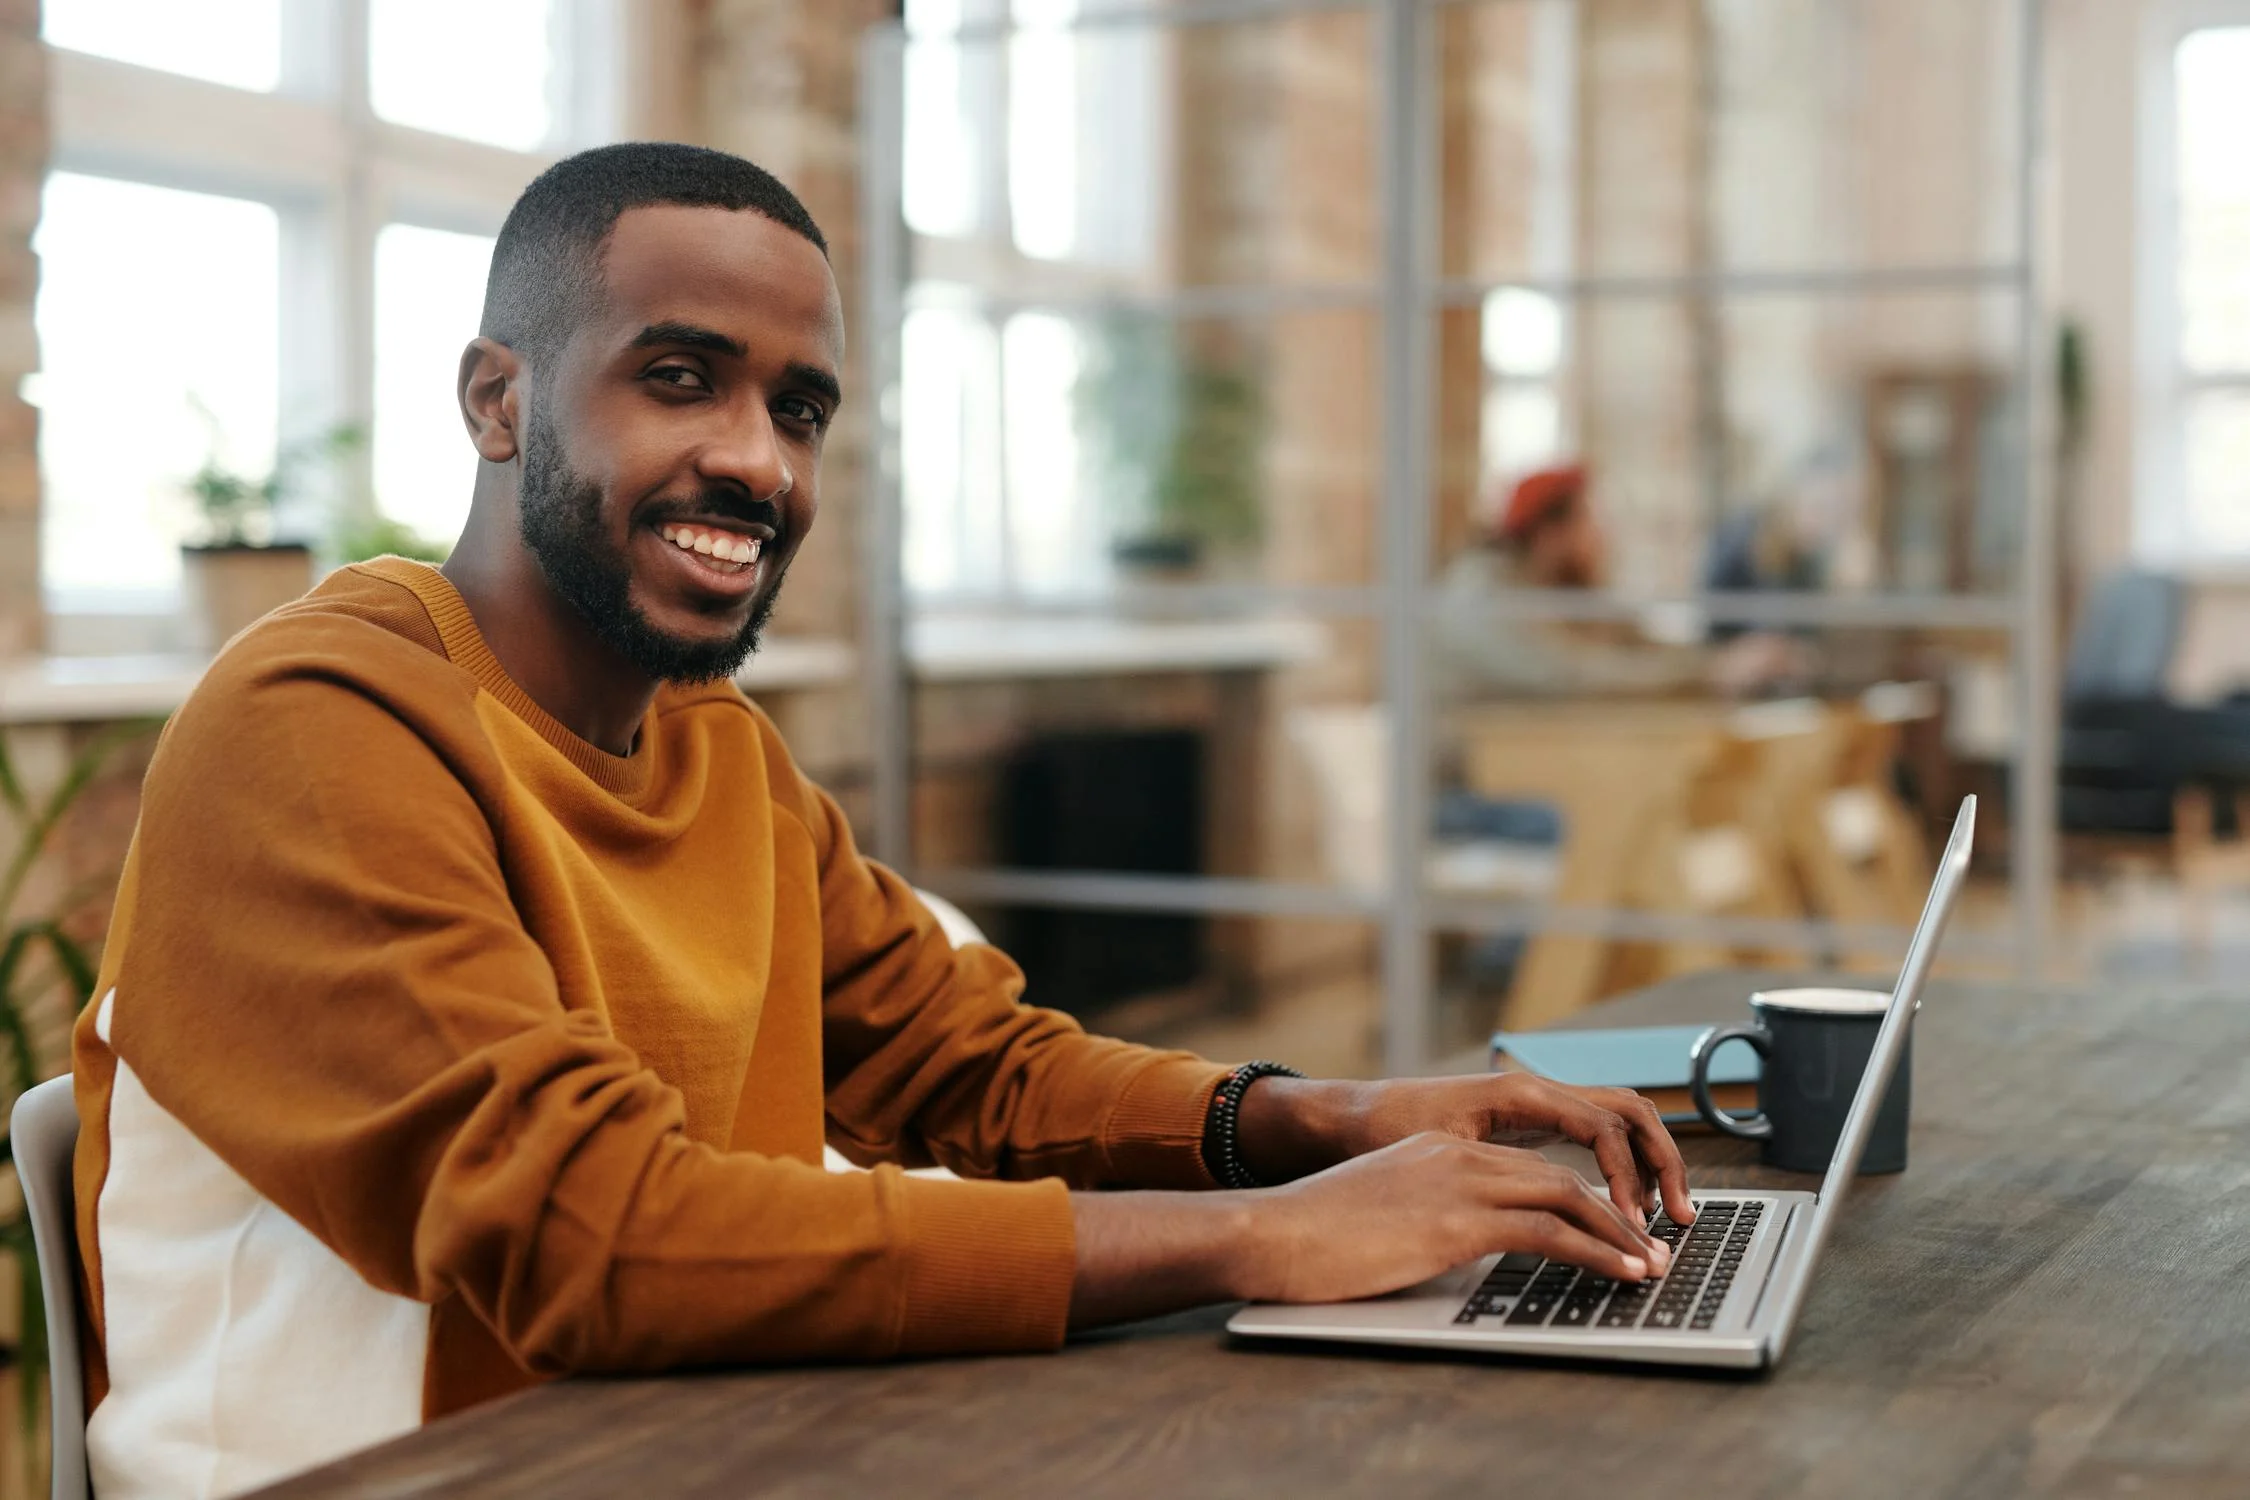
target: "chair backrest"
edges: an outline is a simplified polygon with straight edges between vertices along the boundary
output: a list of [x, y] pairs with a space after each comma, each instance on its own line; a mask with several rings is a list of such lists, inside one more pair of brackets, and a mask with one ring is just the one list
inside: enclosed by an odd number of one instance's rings
[[70, 1075], [38, 1084], [18, 1098], [11, 1117], [10, 1142], [34, 1236], [48, 1339], [52, 1448], [51, 1467], [53, 1500], [85, 1500], [90, 1492], [86, 1468], [83, 1366], [78, 1314], [78, 1261], [75, 1233], [73, 1162], [79, 1127]]
[[2105, 578], [2086, 603], [2074, 631], [2065, 672], [2064, 695], [2070, 701], [2162, 698], [2177, 640], [2182, 609], [2178, 580], [2163, 575], [2122, 569]]
[[941, 929], [956, 948], [986, 941], [978, 925], [956, 906], [946, 899], [926, 890], [916, 889], [916, 895], [939, 923]]

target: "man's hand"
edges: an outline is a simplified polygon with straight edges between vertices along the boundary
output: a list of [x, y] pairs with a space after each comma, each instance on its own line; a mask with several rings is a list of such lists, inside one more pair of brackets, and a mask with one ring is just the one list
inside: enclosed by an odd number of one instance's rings
[[1664, 1248], [1646, 1234], [1639, 1214], [1622, 1212], [1576, 1172], [1520, 1149], [1427, 1132], [1397, 1142], [1258, 1197], [1245, 1263], [1245, 1294], [1253, 1299], [1298, 1302], [1344, 1300], [1392, 1292], [1495, 1252], [1526, 1251], [1557, 1258], [1615, 1279], [1636, 1282], [1666, 1269]]
[[[1083, 1328], [1217, 1300], [1329, 1301], [1367, 1297], [1402, 1289], [1488, 1254], [1517, 1251], [1541, 1253], [1623, 1281], [1666, 1273], [1669, 1254], [1644, 1228], [1643, 1213], [1660, 1202], [1677, 1223], [1693, 1219], [1683, 1163], [1653, 1104], [1627, 1089], [1578, 1089], [1522, 1073], [1368, 1083], [1261, 1078], [1245, 1091], [1238, 1121], [1239, 1144], [1250, 1170], [1278, 1187], [1250, 1192], [1073, 1194], [1079, 1265], [1072, 1306], [1072, 1325]], [[1607, 1198], [1577, 1173], [1522, 1147], [1572, 1140], [1592, 1149], [1610, 1188]]]
[[1669, 1268], [1665, 1249], [1646, 1234], [1637, 1213], [1623, 1211], [1575, 1172], [1522, 1149], [1424, 1132], [1281, 1187], [1250, 1192], [1074, 1194], [1079, 1269], [1072, 1305], [1073, 1326], [1083, 1327], [1149, 1315], [1212, 1300], [1328, 1301], [1361, 1298], [1398, 1290], [1495, 1252], [1524, 1251], [1551, 1256], [1618, 1280], [1638, 1281]]
[[1636, 1223], [1660, 1203], [1677, 1223], [1692, 1221], [1684, 1164], [1654, 1105], [1630, 1089], [1576, 1089], [1525, 1072], [1422, 1080], [1406, 1079], [1372, 1083], [1264, 1078], [1252, 1084], [1243, 1097], [1238, 1129], [1244, 1161], [1264, 1182], [1288, 1182], [1430, 1131], [1474, 1142], [1523, 1147], [1568, 1140], [1592, 1149], [1617, 1209]]

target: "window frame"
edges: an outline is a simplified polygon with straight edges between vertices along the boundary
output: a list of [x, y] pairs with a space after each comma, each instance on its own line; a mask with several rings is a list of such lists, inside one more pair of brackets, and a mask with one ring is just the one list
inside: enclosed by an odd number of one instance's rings
[[2164, 0], [2146, 13], [2141, 46], [2136, 212], [2139, 245], [2136, 292], [2135, 489], [2131, 520], [2131, 551], [2139, 564], [2184, 575], [2228, 579], [2250, 578], [2250, 549], [2215, 554], [2189, 528], [2186, 482], [2186, 420], [2191, 397], [2204, 390], [2250, 390], [2250, 365], [2221, 375], [2187, 370], [2181, 348], [2177, 169], [2178, 157], [2176, 53], [2182, 41], [2197, 30], [2250, 26], [2250, 0]]
[[[372, 431], [374, 396], [374, 241], [384, 224], [398, 222], [491, 236], [528, 179], [567, 151], [619, 134], [638, 56], [624, 42], [622, 0], [557, 0], [551, 34], [559, 64], [550, 85], [555, 127], [546, 148], [523, 152], [394, 124], [374, 114], [369, 97], [369, 0], [290, 0], [283, 8], [282, 64], [279, 85], [270, 92], [243, 89], [47, 44], [51, 149], [47, 169], [260, 201], [280, 216], [278, 428], [282, 441], [347, 422]], [[110, 649], [157, 649], [181, 603], [176, 590], [56, 590], [42, 582], [48, 619], [62, 640], [83, 639]], [[364, 443], [346, 460], [329, 503], [337, 520], [363, 518], [373, 510], [372, 453]]]
[[[1130, 234], [1086, 221], [1093, 194], [1080, 179], [1073, 211], [1079, 235], [1111, 233], [1113, 242], [1088, 250], [1083, 242], [1069, 259], [1046, 258], [1023, 250], [1016, 237], [1011, 113], [1015, 39], [1029, 30], [1013, 23], [1014, 0], [961, 0], [960, 29], [977, 39], [963, 45], [948, 28], [917, 29], [902, 16], [906, 44], [960, 47], [964, 63], [963, 128], [982, 150], [972, 164], [978, 198], [973, 222], [960, 234], [935, 233], [904, 225], [910, 265], [905, 311], [938, 310], [981, 323], [992, 347], [998, 446], [992, 523], [997, 529], [988, 582], [958, 578], [945, 586], [912, 585], [909, 596], [918, 610], [986, 606], [1105, 588], [1115, 580], [1107, 554], [1087, 557], [1088, 575], [1060, 580], [1027, 577], [1015, 543], [1017, 506], [1007, 439], [1008, 326], [1023, 313], [1057, 315], [1081, 331], [1087, 309], [1164, 291], [1172, 280], [1170, 201], [1156, 185], [1168, 181], [1176, 155], [1177, 37], [1155, 11], [1145, 23], [1152, 48], [1144, 95], [1130, 106], [1143, 111], [1134, 148], [1147, 151], [1151, 169], [1135, 178], [1150, 185]], [[958, 554], [976, 553], [975, 520], [963, 495], [949, 520]], [[1083, 128], [1107, 99], [1086, 97], [1087, 61], [1079, 57], [1074, 113]], [[995, 307], [961, 289], [994, 284], [1011, 287], [1017, 306]], [[1143, 240], [1140, 264], [1130, 264], [1116, 253], [1129, 237]], [[1121, 9], [1118, 0], [1079, 0], [1079, 15]], [[1073, 21], [1060, 29], [1072, 38], [1090, 35]]]

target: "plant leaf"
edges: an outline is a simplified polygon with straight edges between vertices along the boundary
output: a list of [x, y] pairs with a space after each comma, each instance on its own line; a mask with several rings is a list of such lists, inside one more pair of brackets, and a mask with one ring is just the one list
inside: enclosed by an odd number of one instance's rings
[[28, 815], [28, 801], [15, 771], [12, 756], [9, 751], [4, 736], [0, 736], [0, 800], [15, 814], [19, 821]]
[[63, 778], [22, 833], [21, 842], [0, 880], [0, 916], [12, 910], [25, 879], [44, 851], [50, 835], [82, 793], [120, 748], [159, 729], [163, 719], [136, 719], [107, 726], [86, 745], [72, 761]]
[[49, 1369], [50, 1354], [46, 1322], [46, 1307], [33, 1237], [28, 1219], [19, 1219], [0, 1228], [0, 1247], [18, 1258], [21, 1331], [17, 1360], [22, 1404], [20, 1414], [26, 1450], [35, 1446], [40, 1423], [40, 1397]]
[[[69, 981], [74, 997], [74, 1011], [82, 1011], [92, 997], [97, 981], [97, 969], [84, 947], [63, 930], [57, 922], [50, 921], [38, 924], [33, 930], [43, 936]], [[0, 1003], [13, 1004], [13, 997], [0, 995]]]
[[38, 928], [27, 926], [11, 930], [0, 948], [0, 1040], [7, 1041], [11, 1055], [8, 1079], [10, 1097], [27, 1091], [38, 1082], [37, 1067], [31, 1039], [15, 986], [16, 973], [31, 942], [38, 934]]

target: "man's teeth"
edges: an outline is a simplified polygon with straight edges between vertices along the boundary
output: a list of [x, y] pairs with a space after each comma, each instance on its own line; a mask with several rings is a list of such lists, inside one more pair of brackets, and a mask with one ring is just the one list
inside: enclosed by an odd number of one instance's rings
[[667, 525], [660, 528], [660, 533], [665, 540], [686, 551], [692, 551], [718, 562], [745, 565], [756, 562], [762, 550], [762, 541], [726, 532], [691, 526]]

